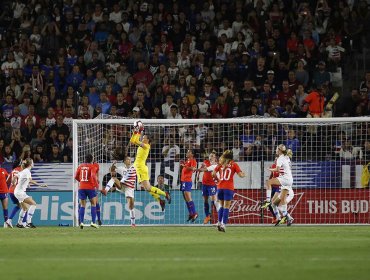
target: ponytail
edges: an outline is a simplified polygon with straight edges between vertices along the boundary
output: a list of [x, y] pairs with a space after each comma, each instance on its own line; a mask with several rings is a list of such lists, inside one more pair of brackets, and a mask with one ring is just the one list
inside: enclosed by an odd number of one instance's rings
[[223, 158], [229, 162], [229, 161], [233, 160], [233, 152], [231, 150], [228, 150], [224, 151], [223, 155], [222, 153]]
[[290, 149], [289, 148], [286, 152], [286, 154], [291, 160], [293, 156], [293, 151]]

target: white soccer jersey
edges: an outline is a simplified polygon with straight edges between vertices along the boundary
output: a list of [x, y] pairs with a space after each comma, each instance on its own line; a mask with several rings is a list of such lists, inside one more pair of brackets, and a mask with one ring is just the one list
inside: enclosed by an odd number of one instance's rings
[[121, 173], [122, 175], [121, 183], [125, 186], [123, 187], [131, 188], [135, 188], [136, 180], [136, 170], [132, 164], [131, 166], [127, 168], [126, 166], [119, 167], [117, 168], [117, 172]]
[[18, 182], [15, 188], [14, 192], [26, 192], [26, 190], [29, 185], [31, 179], [32, 179], [30, 170], [27, 168], [18, 173]]
[[279, 172], [279, 177], [284, 177], [293, 180], [291, 166], [291, 162], [289, 157], [284, 155], [280, 155], [277, 160], [276, 163], [277, 166], [280, 167]]

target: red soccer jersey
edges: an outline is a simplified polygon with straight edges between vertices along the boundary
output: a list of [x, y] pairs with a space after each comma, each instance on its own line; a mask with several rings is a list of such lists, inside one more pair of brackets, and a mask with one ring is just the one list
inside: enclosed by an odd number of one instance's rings
[[238, 164], [232, 161], [225, 167], [221, 166], [223, 165], [218, 165], [215, 169], [216, 174], [218, 172], [219, 174], [218, 179], [219, 177], [218, 189], [223, 189], [234, 190], [234, 182], [233, 178], [235, 173], [237, 173], [241, 172], [241, 170]]
[[[15, 167], [17, 168], [13, 169], [10, 175], [10, 179], [11, 185], [10, 183], [9, 193], [14, 193], [14, 190], [18, 182], [18, 173], [23, 169], [20, 167]], [[15, 178], [14, 184], [12, 183], [14, 178]]]
[[8, 189], [6, 180], [9, 175], [8, 173], [5, 169], [1, 168], [0, 169], [0, 193], [8, 193]]
[[193, 170], [188, 169], [187, 167], [192, 167], [196, 168], [197, 164], [195, 159], [189, 159], [185, 162], [185, 166], [182, 168], [181, 177], [181, 181], [184, 182], [192, 182], [192, 176]]
[[98, 188], [99, 190], [99, 181], [98, 177], [99, 171], [99, 164], [97, 163], [93, 163], [93, 172], [95, 175], [93, 179], [94, 179], [94, 184], [97, 190]]
[[79, 181], [79, 189], [82, 189], [95, 190], [97, 181], [96, 178], [96, 174], [97, 168], [96, 170], [96, 165], [91, 163], [82, 163], [84, 164], [80, 164], [76, 172], [75, 177], [76, 180]]
[[[212, 176], [212, 171], [205, 171], [203, 175], [202, 182], [203, 185], [211, 186], [215, 186], [216, 184]], [[204, 163], [205, 166], [207, 167], [211, 166], [211, 164], [209, 160], [205, 160]]]

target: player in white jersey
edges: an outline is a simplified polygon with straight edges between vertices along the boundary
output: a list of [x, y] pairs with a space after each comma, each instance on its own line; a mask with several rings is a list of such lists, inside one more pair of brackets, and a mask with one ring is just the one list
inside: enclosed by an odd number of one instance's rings
[[[288, 227], [293, 223], [293, 219], [290, 215], [287, 210], [287, 204], [294, 198], [294, 193], [292, 187], [293, 183], [293, 179], [291, 165], [291, 158], [293, 154], [291, 150], [286, 148], [286, 145], [280, 144], [276, 150], [277, 159], [275, 168], [270, 168], [270, 172], [279, 172], [279, 176], [275, 178], [270, 178], [267, 182], [267, 191], [270, 190], [270, 195], [271, 197], [271, 189], [272, 185], [280, 185], [281, 193], [276, 193], [271, 203], [268, 199], [269, 198], [269, 194], [267, 194], [267, 198], [262, 208], [267, 208], [270, 204], [273, 209], [277, 219], [277, 223], [274, 225], [278, 225], [287, 222]], [[280, 216], [279, 209], [281, 212], [283, 217]]]
[[[108, 191], [115, 187], [118, 192], [124, 193], [127, 201], [130, 214], [130, 218], [131, 226], [135, 228], [135, 221], [134, 198], [134, 191], [136, 183], [137, 176], [135, 168], [131, 163], [131, 159], [128, 155], [124, 159], [123, 165], [117, 167], [115, 161], [110, 168], [112, 177], [108, 182], [104, 190], [102, 190], [102, 194], [106, 195]], [[115, 172], [121, 173], [122, 177], [121, 181], [118, 180], [116, 176], [113, 176]]]
[[23, 226], [27, 228], [36, 228], [32, 223], [32, 219], [34, 212], [36, 208], [36, 203], [31, 197], [27, 195], [26, 190], [30, 183], [43, 187], [47, 187], [47, 185], [42, 185], [33, 180], [32, 181], [31, 170], [33, 166], [33, 160], [30, 158], [26, 158], [22, 163], [22, 171], [19, 172], [17, 177], [18, 181], [16, 186], [14, 190], [14, 195], [18, 200], [22, 208], [19, 217], [18, 224], [22, 223], [25, 214], [27, 211], [27, 223]]

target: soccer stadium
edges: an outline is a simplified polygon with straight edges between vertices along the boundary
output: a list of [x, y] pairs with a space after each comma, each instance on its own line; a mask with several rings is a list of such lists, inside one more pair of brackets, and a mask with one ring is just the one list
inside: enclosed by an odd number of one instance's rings
[[1, 0], [0, 5], [0, 211], [1, 279], [157, 279], [214, 279], [218, 278], [253, 279], [370, 279], [370, 0], [94, 0]]

